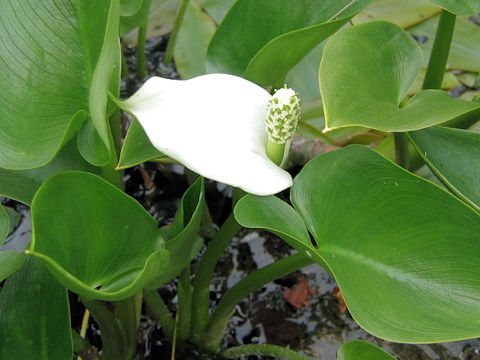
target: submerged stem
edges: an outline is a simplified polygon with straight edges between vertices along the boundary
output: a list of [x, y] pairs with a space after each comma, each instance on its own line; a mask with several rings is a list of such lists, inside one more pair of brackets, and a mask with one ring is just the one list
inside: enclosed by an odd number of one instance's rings
[[312, 259], [302, 254], [297, 254], [281, 259], [258, 270], [252, 273], [237, 283], [224, 294], [211, 317], [209, 322], [203, 346], [209, 349], [216, 349], [220, 342], [227, 324], [234, 311], [237, 304], [251, 293], [272, 281], [288, 274], [301, 268], [314, 263]]

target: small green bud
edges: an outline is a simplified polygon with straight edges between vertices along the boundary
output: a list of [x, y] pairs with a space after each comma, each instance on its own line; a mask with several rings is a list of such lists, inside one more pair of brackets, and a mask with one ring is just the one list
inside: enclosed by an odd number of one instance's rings
[[277, 90], [269, 101], [267, 106], [266, 129], [271, 142], [279, 144], [283, 144], [292, 138], [298, 126], [298, 122], [300, 114], [299, 100], [294, 90], [285, 87]]

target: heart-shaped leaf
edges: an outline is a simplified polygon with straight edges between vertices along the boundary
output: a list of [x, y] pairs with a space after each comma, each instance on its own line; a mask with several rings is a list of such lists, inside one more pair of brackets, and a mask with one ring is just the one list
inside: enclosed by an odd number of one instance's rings
[[77, 149], [76, 139], [72, 139], [69, 143], [65, 145], [57, 155], [46, 165], [39, 168], [27, 170], [9, 170], [0, 168], [0, 194], [9, 198], [14, 199], [28, 205], [30, 205], [33, 198], [36, 192], [43, 182], [51, 176], [56, 173], [69, 170], [78, 170], [87, 171], [93, 173], [98, 173], [99, 169], [86, 162]]
[[197, 238], [200, 225], [205, 204], [204, 179], [200, 176], [189, 188], [184, 194], [180, 205], [173, 222], [168, 231], [165, 245], [166, 249], [170, 254], [170, 262], [168, 268], [160, 274], [157, 274], [157, 278], [147, 287], [154, 289], [158, 288], [167, 282], [178, 276], [185, 267], [190, 265], [191, 259], [190, 255], [193, 251], [193, 247], [197, 244]]
[[125, 169], [154, 159], [167, 158], [167, 156], [163, 154], [152, 145], [143, 128], [134, 117], [130, 125], [122, 147], [118, 164], [116, 169]]
[[[243, 76], [261, 85], [268, 85], [281, 86], [288, 71], [302, 58], [318, 44], [337, 30], [355, 14], [368, 4], [370, 0], [362, 0], [353, 2], [348, 0], [299, 0], [294, 2], [286, 0], [271, 1], [267, 0], [238, 0], [230, 10], [214, 35], [208, 49], [207, 58], [207, 72], [217, 72], [228, 73]], [[268, 20], [268, 26], [265, 26], [265, 16]]]
[[[291, 192], [292, 203], [316, 241], [315, 255], [322, 258], [337, 281], [352, 316], [366, 330], [379, 337], [398, 342], [435, 342], [477, 337], [480, 333], [480, 286], [476, 280], [480, 274], [476, 265], [480, 254], [480, 215], [442, 189], [398, 167], [367, 147], [354, 145], [315, 158], [306, 165], [295, 179]], [[284, 229], [285, 219], [280, 219], [274, 230]], [[260, 228], [257, 219], [243, 219]], [[266, 224], [272, 228], [273, 221], [266, 219]], [[260, 200], [256, 206], [265, 207]], [[244, 205], [241, 200], [236, 207]], [[253, 215], [259, 211], [249, 210]]]
[[346, 343], [342, 345], [338, 351], [337, 356], [337, 360], [395, 360], [395, 358], [378, 347], [372, 344], [365, 341], [359, 340], [354, 340]]
[[7, 280], [0, 294], [0, 359], [41, 359], [58, 360], [73, 359], [69, 304], [66, 289], [57, 282], [40, 261], [34, 258], [28, 258], [22, 268]]
[[436, 3], [445, 9], [457, 15], [463, 15], [465, 16], [474, 15], [480, 12], [480, 2], [477, 0], [432, 0]]
[[436, 126], [414, 132], [409, 133], [410, 138], [417, 149], [419, 154], [430, 168], [441, 181], [448, 188], [461, 199], [479, 211], [480, 211], [480, 165], [478, 159], [480, 159], [480, 134], [464, 130]]
[[423, 90], [401, 108], [400, 104], [417, 76], [422, 63], [422, 53], [416, 42], [397, 26], [386, 22], [373, 22], [345, 29], [332, 36], [325, 47], [319, 71], [320, 92], [322, 93], [327, 128], [351, 126], [361, 126], [386, 131], [402, 131], [417, 130], [453, 119], [470, 112], [480, 110], [480, 104], [452, 98], [445, 92], [438, 90]]
[[6, 105], [0, 107], [0, 163], [0, 167], [11, 169], [26, 169], [39, 167], [49, 162], [64, 144], [82, 127], [79, 145], [84, 156], [95, 165], [105, 165], [110, 157], [109, 131], [106, 119], [107, 96], [111, 80], [113, 94], [118, 92], [120, 53], [118, 37], [119, 0], [101, 0], [93, 2], [79, 2], [74, 0], [46, 1], [27, 0], [23, 1], [5, 0], [0, 3], [0, 40], [4, 50], [0, 54], [0, 97]]
[[5, 250], [0, 252], [0, 282], [2, 281], [18, 270], [22, 265], [24, 261], [24, 255], [14, 250]]
[[164, 243], [155, 221], [140, 204], [117, 188], [95, 175], [79, 172], [66, 172], [55, 175], [43, 184], [35, 196], [32, 205], [33, 239], [28, 253], [41, 258], [60, 282], [72, 291], [89, 298], [108, 300], [118, 300], [132, 296], [163, 272], [168, 265], [169, 255], [164, 249]]

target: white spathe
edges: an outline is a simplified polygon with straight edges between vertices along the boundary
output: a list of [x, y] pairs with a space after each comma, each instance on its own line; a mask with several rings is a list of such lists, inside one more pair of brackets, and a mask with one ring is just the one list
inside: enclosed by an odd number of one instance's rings
[[267, 104], [272, 95], [259, 86], [240, 77], [224, 74], [209, 74], [186, 80], [173, 80], [156, 77], [150, 78], [133, 96], [118, 105], [135, 115], [152, 143], [158, 150], [181, 163], [195, 172], [205, 177], [240, 188], [246, 192], [258, 195], [268, 195], [277, 193], [293, 185], [290, 174], [274, 164], [268, 157], [266, 153], [267, 134], [265, 130], [265, 123]]

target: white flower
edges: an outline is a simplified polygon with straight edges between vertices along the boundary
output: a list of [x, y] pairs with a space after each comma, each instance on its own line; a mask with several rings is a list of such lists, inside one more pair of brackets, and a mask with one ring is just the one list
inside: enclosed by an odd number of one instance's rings
[[195, 172], [205, 177], [240, 188], [249, 193], [260, 195], [268, 195], [277, 193], [291, 186], [293, 181], [290, 175], [271, 161], [266, 154], [267, 135], [265, 128], [267, 105], [272, 96], [261, 87], [240, 77], [223, 74], [209, 74], [186, 80], [172, 80], [156, 77], [151, 78], [129, 99], [119, 102], [120, 107], [136, 116], [153, 145], [161, 152], [178, 161]]

